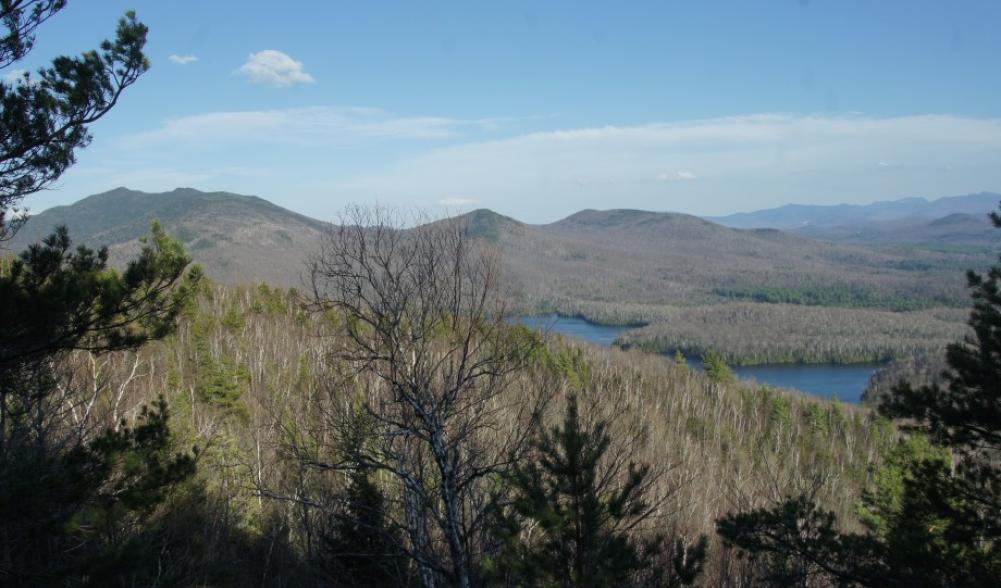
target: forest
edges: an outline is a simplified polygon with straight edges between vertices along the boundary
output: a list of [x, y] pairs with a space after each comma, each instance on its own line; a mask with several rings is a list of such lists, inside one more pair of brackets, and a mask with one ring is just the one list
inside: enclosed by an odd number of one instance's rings
[[[971, 306], [967, 327], [948, 341], [932, 338], [919, 321], [909, 333], [916, 351], [945, 354], [943, 373], [880, 387], [870, 406], [856, 407], [741, 383], [727, 367], [727, 347], [706, 349], [706, 371], [639, 349], [604, 349], [541, 335], [509, 321], [518, 304], [505, 293], [504, 253], [460, 223], [376, 207], [352, 207], [326, 229], [300, 289], [215, 283], [156, 221], [123, 270], [110, 266], [108, 248], [77, 247], [65, 226], [19, 252], [3, 251], [0, 278], [0, 584], [13, 586], [991, 586], [1001, 574], [1001, 339], [1001, 263], [966, 275]], [[90, 139], [88, 130], [149, 67], [144, 51], [148, 29], [129, 11], [98, 51], [57, 59], [34, 84], [0, 84], [4, 116], [0, 118], [0, 233], [6, 239], [24, 223], [17, 206], [60, 176]], [[57, 0], [28, 0], [0, 6], [8, 35], [0, 43], [0, 62], [10, 65], [31, 51], [34, 30], [65, 5]], [[881, 310], [852, 309], [860, 318], [827, 348], [807, 348], [803, 361], [833, 353], [887, 354], [879, 339]], [[729, 340], [755, 339], [733, 319]], [[853, 327], [874, 340], [858, 345], [847, 341]]]

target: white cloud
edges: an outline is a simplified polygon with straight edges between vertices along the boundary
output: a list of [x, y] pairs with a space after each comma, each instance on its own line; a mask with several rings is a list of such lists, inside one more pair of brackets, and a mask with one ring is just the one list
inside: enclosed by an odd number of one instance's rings
[[253, 82], [279, 87], [283, 87], [301, 83], [311, 83], [315, 81], [313, 77], [304, 71], [303, 63], [295, 60], [283, 52], [271, 49], [267, 49], [259, 52], [250, 54], [247, 61], [236, 71]]
[[437, 202], [439, 205], [457, 207], [475, 204], [478, 202], [476, 199], [456, 197], [441, 198]]
[[697, 176], [693, 173], [688, 171], [677, 171], [672, 173], [662, 173], [657, 176], [658, 180], [667, 182], [668, 181], [687, 181], [696, 179]]
[[182, 55], [172, 54], [167, 58], [173, 63], [181, 65], [186, 65], [198, 61], [197, 56], [191, 55]]

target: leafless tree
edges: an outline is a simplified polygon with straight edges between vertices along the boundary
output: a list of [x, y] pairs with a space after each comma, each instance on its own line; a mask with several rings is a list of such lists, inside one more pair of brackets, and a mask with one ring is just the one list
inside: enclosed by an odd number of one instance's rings
[[380, 209], [352, 208], [327, 232], [320, 253], [311, 261], [312, 304], [321, 311], [335, 309], [343, 320], [338, 333], [331, 338], [334, 353], [370, 379], [362, 409], [370, 415], [374, 441], [364, 453], [367, 464], [390, 472], [398, 487], [402, 525], [408, 534], [406, 550], [416, 564], [423, 584], [430, 587], [442, 581], [468, 588], [474, 581], [488, 501], [487, 478], [505, 468], [524, 443], [532, 412], [540, 406], [518, 395], [521, 406], [514, 411], [504, 393], [511, 381], [510, 375], [526, 361], [533, 349], [533, 339], [510, 327], [499, 290], [498, 254], [468, 235], [460, 218], [431, 221], [420, 214], [407, 216]]

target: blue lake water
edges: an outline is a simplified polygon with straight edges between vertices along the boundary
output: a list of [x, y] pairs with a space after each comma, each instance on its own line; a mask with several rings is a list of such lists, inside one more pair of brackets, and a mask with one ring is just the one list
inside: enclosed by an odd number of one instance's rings
[[[739, 378], [781, 388], [794, 389], [827, 399], [835, 397], [844, 402], [858, 403], [871, 376], [878, 366], [873, 364], [775, 364], [742, 367], [736, 366], [732, 368]], [[517, 322], [531, 328], [581, 339], [598, 345], [609, 346], [622, 334], [633, 327], [598, 325], [579, 318], [563, 317], [556, 315], [520, 316]], [[701, 369], [701, 363], [695, 358], [688, 358], [688, 364]]]
[[546, 332], [550, 332], [577, 338], [603, 346], [611, 346], [618, 337], [633, 327], [609, 326], [595, 324], [583, 319], [553, 315], [538, 315], [518, 317], [517, 322], [528, 327]]

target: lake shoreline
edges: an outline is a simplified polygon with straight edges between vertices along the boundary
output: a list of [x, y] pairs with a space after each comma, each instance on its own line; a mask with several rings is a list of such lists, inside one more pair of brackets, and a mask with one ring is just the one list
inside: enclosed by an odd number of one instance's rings
[[[860, 404], [865, 390], [872, 376], [885, 362], [860, 362], [850, 363], [828, 362], [800, 362], [772, 362], [756, 364], [734, 364], [730, 367], [740, 380], [746, 383], [791, 390], [826, 400], [833, 398], [853, 404]], [[660, 356], [671, 362], [674, 353], [650, 350], [637, 345], [621, 345], [618, 340], [622, 334], [637, 327], [603, 325], [589, 320], [582, 316], [569, 316], [556, 313], [523, 315], [511, 321], [531, 328], [582, 340], [608, 348], [615, 348], [625, 351], [635, 349]], [[685, 364], [694, 369], [702, 369], [701, 357], [683, 353]]]

